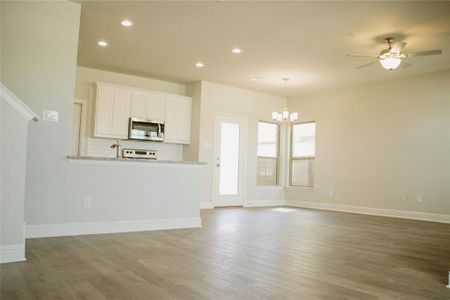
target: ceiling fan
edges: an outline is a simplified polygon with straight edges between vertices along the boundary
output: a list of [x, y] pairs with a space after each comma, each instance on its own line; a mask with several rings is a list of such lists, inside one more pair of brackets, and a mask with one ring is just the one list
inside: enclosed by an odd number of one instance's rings
[[[402, 59], [418, 56], [424, 56], [442, 54], [442, 49], [423, 51], [419, 52], [403, 53], [402, 50], [408, 44], [405, 42], [397, 42], [393, 45], [394, 37], [386, 37], [385, 40], [388, 44], [388, 48], [381, 51], [379, 55], [367, 55], [353, 54], [349, 54], [350, 57], [366, 57], [377, 58], [382, 67], [388, 70], [393, 70], [399, 67], [402, 62]], [[367, 64], [361, 65], [356, 68], [361, 68], [369, 66], [377, 62], [376, 60]], [[408, 67], [411, 65], [407, 62], [403, 62], [402, 67]]]

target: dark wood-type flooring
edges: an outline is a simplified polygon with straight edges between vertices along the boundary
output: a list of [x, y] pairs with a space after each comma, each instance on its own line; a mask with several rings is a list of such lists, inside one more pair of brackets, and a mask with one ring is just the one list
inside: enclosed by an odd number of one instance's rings
[[176, 230], [36, 239], [26, 240], [28, 262], [1, 264], [1, 299], [66, 300], [79, 299], [334, 299], [450, 299], [450, 289], [445, 288], [450, 264], [450, 224], [445, 224], [306, 209], [285, 213], [273, 211], [269, 208], [224, 208], [202, 211], [203, 228]]

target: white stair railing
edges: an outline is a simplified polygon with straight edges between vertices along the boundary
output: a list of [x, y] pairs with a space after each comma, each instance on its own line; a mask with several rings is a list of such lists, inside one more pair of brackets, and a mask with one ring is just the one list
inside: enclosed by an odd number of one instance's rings
[[7, 102], [10, 105], [20, 114], [28, 121], [39, 121], [39, 116], [34, 112], [24, 103], [11, 91], [2, 83], [0, 81], [0, 98]]

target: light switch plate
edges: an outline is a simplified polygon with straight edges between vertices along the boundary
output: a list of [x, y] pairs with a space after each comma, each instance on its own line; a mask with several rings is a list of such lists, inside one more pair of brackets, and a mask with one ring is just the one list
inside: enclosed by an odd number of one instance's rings
[[44, 110], [43, 113], [43, 121], [50, 122], [58, 122], [59, 118], [59, 113], [58, 111]]
[[83, 202], [83, 206], [86, 208], [90, 208], [92, 205], [92, 201], [91, 197], [86, 196], [85, 198], [84, 196]]

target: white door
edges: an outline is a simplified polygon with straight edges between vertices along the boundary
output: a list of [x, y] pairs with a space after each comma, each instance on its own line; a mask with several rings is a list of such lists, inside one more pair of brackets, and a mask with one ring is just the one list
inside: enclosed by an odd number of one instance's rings
[[247, 134], [247, 117], [219, 114], [216, 117], [215, 139], [214, 186], [214, 206], [242, 206], [244, 202], [245, 188], [245, 177], [246, 165], [245, 161]]
[[74, 103], [73, 110], [73, 132], [72, 151], [72, 155], [80, 156], [80, 141], [81, 123], [82, 109], [82, 105], [78, 103]]

